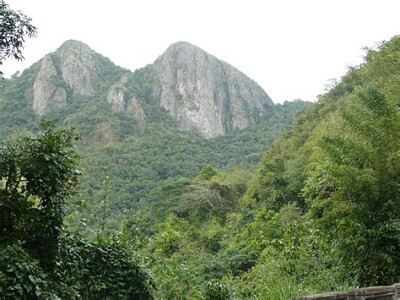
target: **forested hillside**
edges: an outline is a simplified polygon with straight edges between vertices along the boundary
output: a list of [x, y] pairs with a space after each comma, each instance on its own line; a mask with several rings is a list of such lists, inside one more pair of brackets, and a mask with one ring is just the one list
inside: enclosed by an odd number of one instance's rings
[[321, 291], [341, 290], [349, 287], [390, 284], [400, 279], [400, 188], [399, 184], [400, 158], [399, 74], [400, 66], [400, 37], [395, 37], [377, 48], [367, 50], [364, 64], [350, 69], [333, 88], [321, 96], [317, 104], [306, 109], [296, 116], [291, 130], [277, 139], [266, 153], [256, 170], [249, 173], [239, 169], [227, 172], [209, 167], [205, 168], [183, 189], [166, 190], [169, 196], [173, 191], [177, 203], [175, 212], [170, 214], [163, 222], [152, 225], [145, 213], [128, 221], [123, 231], [130, 235], [140, 251], [150, 258], [149, 265], [157, 281], [157, 297], [164, 299], [184, 298], [223, 299], [289, 299], [293, 296]]
[[[43, 120], [51, 121], [60, 128], [73, 127], [79, 132], [82, 138], [76, 145], [81, 158], [80, 165], [83, 174], [80, 186], [80, 193], [75, 197], [79, 207], [70, 207], [71, 218], [75, 218], [74, 226], [86, 231], [79, 223], [89, 224], [90, 231], [101, 222], [116, 230], [127, 216], [138, 213], [139, 207], [151, 214], [151, 218], [161, 220], [174, 205], [174, 197], [163, 191], [186, 186], [203, 167], [210, 164], [217, 168], [228, 170], [240, 165], [244, 169], [252, 168], [260, 161], [262, 154], [275, 138], [289, 128], [293, 114], [312, 103], [300, 101], [274, 105], [262, 89], [234, 68], [188, 43], [179, 43], [172, 46], [153, 64], [132, 72], [116, 66], [108, 59], [97, 53], [81, 42], [71, 40], [65, 42], [54, 52], [49, 54], [18, 76], [3, 81], [3, 88], [0, 92], [0, 123], [4, 125], [0, 129], [0, 137], [5, 140], [18, 136], [36, 134], [39, 129], [38, 124]], [[170, 101], [173, 94], [182, 106], [177, 113], [181, 119], [194, 104], [202, 115], [195, 118], [196, 122], [204, 123], [208, 126], [207, 136], [190, 128], [182, 128], [182, 124], [161, 103]], [[245, 93], [255, 93], [258, 98], [252, 101], [262, 106], [265, 114], [252, 118], [243, 111], [249, 123], [241, 116], [235, 116], [245, 109], [249, 114], [254, 108], [243, 99]], [[177, 85], [184, 89], [194, 89], [202, 95], [193, 100], [188, 91], [169, 91], [169, 87]], [[165, 79], [156, 77], [163, 72], [174, 74], [183, 72], [187, 75], [167, 80], [167, 86], [163, 87]], [[226, 111], [200, 101], [225, 102]], [[218, 79], [208, 78], [209, 74], [200, 71], [215, 68]], [[217, 118], [224, 119], [227, 127], [221, 130]], [[234, 123], [247, 124], [246, 128], [234, 128]], [[196, 85], [209, 87], [202, 91]], [[235, 113], [228, 113], [230, 104]], [[213, 60], [210, 67], [207, 60]], [[246, 105], [242, 109], [236, 105]], [[185, 102], [192, 103], [188, 107]], [[103, 220], [99, 222], [99, 214]]]

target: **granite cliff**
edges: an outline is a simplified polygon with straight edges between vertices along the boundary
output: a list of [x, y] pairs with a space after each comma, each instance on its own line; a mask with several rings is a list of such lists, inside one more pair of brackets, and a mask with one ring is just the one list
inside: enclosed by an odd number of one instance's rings
[[[33, 89], [33, 108], [36, 114], [43, 115], [55, 109], [66, 105], [69, 99], [67, 99], [79, 96], [89, 97], [95, 94], [103, 80], [100, 76], [98, 59], [99, 55], [83, 43], [71, 40], [64, 43], [56, 52], [48, 54], [40, 61], [40, 70], [35, 79]], [[68, 96], [67, 90], [70, 92]]]
[[186, 42], [179, 42], [170, 46], [163, 55], [154, 62], [154, 66], [160, 86], [160, 105], [167, 109], [172, 116], [179, 121], [181, 128], [199, 133], [207, 137], [214, 137], [226, 134], [234, 129], [242, 129], [254, 124], [266, 115], [273, 103], [267, 94], [258, 84], [230, 65], [209, 54], [197, 47]]

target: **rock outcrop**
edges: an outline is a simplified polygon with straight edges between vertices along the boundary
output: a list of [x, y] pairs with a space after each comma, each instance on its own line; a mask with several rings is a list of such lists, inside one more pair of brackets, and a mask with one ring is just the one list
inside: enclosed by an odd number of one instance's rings
[[[35, 79], [33, 89], [33, 108], [36, 114], [43, 115], [57, 108], [65, 106], [71, 98], [82, 97], [90, 97], [95, 95], [99, 90], [103, 83], [104, 79], [99, 76], [99, 71], [103, 66], [99, 64], [99, 61], [104, 58], [91, 49], [85, 44], [78, 41], [70, 40], [64, 43], [54, 52], [47, 55], [40, 61], [40, 69]], [[119, 68], [110, 62], [111, 68]]]
[[40, 71], [36, 77], [33, 88], [33, 109], [35, 113], [41, 116], [57, 108], [64, 106], [66, 102], [67, 95], [65, 89], [57, 84], [57, 78], [58, 76], [56, 68], [50, 55], [47, 55], [42, 59]]
[[158, 77], [161, 88], [160, 96], [160, 103], [179, 123], [182, 129], [199, 133], [208, 138], [223, 135], [235, 129], [242, 129], [255, 123], [269, 112], [270, 108], [273, 104], [272, 100], [258, 84], [230, 65], [218, 59], [195, 46], [185, 42], [180, 42], [170, 46], [163, 55], [154, 62], [154, 68]]
[[95, 58], [98, 54], [92, 50], [85, 44], [74, 40], [71, 40], [64, 43], [57, 52], [60, 62], [60, 67], [63, 79], [72, 89], [75, 94], [82, 96], [92, 96], [99, 85], [100, 79], [97, 74]]
[[110, 104], [113, 111], [115, 112], [119, 112], [126, 111], [127, 109], [128, 104], [126, 92], [127, 88], [128, 79], [126, 76], [122, 77], [120, 81], [112, 85], [108, 91], [107, 100]]
[[137, 121], [143, 123], [145, 119], [145, 114], [142, 107], [140, 103], [134, 95], [133, 98], [130, 94], [129, 77], [125, 74], [121, 79], [121, 80], [112, 85], [108, 91], [107, 100], [110, 104], [113, 111], [116, 112], [127, 112], [132, 114]]

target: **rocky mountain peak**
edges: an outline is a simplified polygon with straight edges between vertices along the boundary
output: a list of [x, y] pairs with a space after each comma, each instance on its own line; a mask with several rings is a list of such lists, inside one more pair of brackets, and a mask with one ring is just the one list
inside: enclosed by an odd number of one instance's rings
[[273, 105], [272, 100], [258, 84], [230, 65], [209, 54], [198, 47], [186, 42], [178, 42], [170, 46], [153, 64], [160, 83], [160, 104], [179, 122], [182, 129], [197, 132], [206, 137], [214, 137], [223, 135], [235, 129], [242, 129], [255, 123], [269, 112], [269, 108]]
[[168, 55], [168, 53], [176, 53], [193, 52], [191, 53], [197, 52], [201, 52], [206, 53], [206, 52], [197, 46], [185, 41], [180, 41], [170, 45], [166, 50], [163, 55]]
[[85, 44], [81, 42], [73, 40], [67, 40], [56, 52], [57, 53], [60, 61], [60, 69], [64, 80], [73, 90], [77, 95], [84, 96], [92, 96], [100, 80], [98, 77], [96, 69], [95, 57], [96, 53]]
[[105, 83], [104, 75], [111, 70], [113, 73], [117, 69], [122, 69], [114, 65], [110, 61], [94, 51], [87, 45], [81, 42], [74, 40], [68, 40], [61, 45], [56, 51], [48, 54], [38, 62], [40, 66], [39, 70], [34, 81], [33, 90], [33, 108], [37, 115], [42, 115], [55, 109], [65, 106], [72, 99], [79, 97], [91, 97], [98, 93], [100, 87], [113, 83]]

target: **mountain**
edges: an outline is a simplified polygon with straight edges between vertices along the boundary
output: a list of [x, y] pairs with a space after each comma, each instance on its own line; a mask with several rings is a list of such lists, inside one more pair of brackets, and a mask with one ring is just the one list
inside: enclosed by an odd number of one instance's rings
[[[209, 138], [224, 135], [235, 129], [243, 129], [259, 122], [271, 113], [273, 102], [261, 87], [255, 82], [233, 67], [209, 54], [197, 47], [185, 42], [180, 42], [172, 45], [152, 64], [134, 73], [122, 69], [114, 65], [111, 61], [97, 53], [81, 42], [71, 40], [65, 42], [59, 49], [47, 55], [39, 61], [33, 83], [25, 92], [26, 98], [32, 105], [35, 115], [42, 116], [69, 105], [75, 101], [80, 101], [84, 98], [105, 98], [114, 112], [127, 112], [132, 114], [142, 123], [147, 117], [143, 107], [150, 95], [156, 105], [165, 109], [178, 123], [182, 130], [198, 133], [203, 136]], [[146, 95], [139, 92], [146, 88], [150, 88]]]
[[40, 68], [36, 76], [33, 86], [33, 92], [30, 94], [34, 111], [37, 115], [41, 116], [63, 106], [67, 105], [73, 98], [82, 97], [91, 97], [98, 93], [101, 88], [107, 84], [108, 79], [104, 74], [107, 70], [119, 68], [81, 42], [71, 40], [66, 42], [55, 52], [48, 54], [39, 62]]
[[[298, 113], [291, 124], [293, 113], [307, 105], [301, 101], [271, 106], [271, 111], [254, 125], [213, 138], [186, 131], [178, 118], [188, 108], [175, 102], [183, 99], [186, 90], [164, 85], [159, 71], [171, 68], [157, 66], [177, 47], [193, 47], [178, 42], [153, 64], [132, 73], [114, 66], [110, 61], [94, 54], [94, 67], [79, 70], [88, 79], [87, 90], [74, 87], [70, 76], [62, 70], [58, 54], [42, 60], [13, 80], [6, 80], [0, 95], [0, 137], [9, 136], [19, 130], [35, 133], [35, 124], [44, 117], [62, 126], [73, 125], [83, 131], [83, 142], [76, 147], [81, 156], [82, 184], [77, 201], [85, 203], [77, 209], [69, 201], [65, 221], [69, 230], [79, 232], [73, 244], [53, 238], [46, 229], [60, 214], [47, 216], [48, 204], [57, 199], [59, 180], [52, 180], [46, 172], [36, 173], [43, 166], [36, 158], [50, 163], [56, 179], [63, 175], [64, 163], [69, 163], [68, 152], [61, 150], [49, 155], [48, 149], [55, 149], [53, 139], [45, 139], [45, 147], [33, 139], [19, 140], [17, 145], [3, 147], [2, 179], [5, 183], [2, 194], [4, 218], [16, 221], [2, 231], [7, 235], [10, 227], [14, 240], [25, 239], [16, 246], [2, 249], [5, 284], [3, 290], [21, 292], [21, 281], [41, 287], [39, 283], [51, 278], [51, 291], [57, 292], [56, 277], [66, 278], [68, 292], [80, 297], [81, 284], [72, 285], [76, 279], [89, 278], [90, 282], [103, 282], [85, 272], [96, 275], [97, 264], [101, 270], [110, 265], [104, 257], [112, 257], [111, 274], [107, 273], [107, 282], [114, 283], [125, 267], [118, 258], [122, 256], [126, 262], [139, 262], [149, 269], [155, 285], [151, 292], [154, 299], [291, 299], [295, 296], [367, 286], [391, 285], [400, 278], [400, 116], [399, 103], [400, 81], [400, 36], [367, 51], [362, 65], [352, 68], [314, 104]], [[62, 250], [53, 252], [64, 262], [49, 278], [38, 263], [38, 250], [24, 253], [24, 248], [43, 244], [42, 236]], [[41, 116], [33, 108], [34, 86], [42, 69], [42, 94], [59, 103]], [[81, 242], [81, 237], [95, 239], [101, 250]], [[177, 97], [166, 104], [160, 104], [165, 95], [175, 92]], [[171, 69], [167, 82], [178, 82], [178, 72]], [[113, 256], [114, 245], [125, 245], [125, 251]], [[136, 280], [140, 274], [130, 267], [129, 279]], [[94, 285], [95, 291], [103, 294], [105, 285]], [[195, 95], [187, 95], [187, 102], [197, 104]], [[41, 289], [23, 286], [40, 296]], [[236, 101], [229, 97], [229, 106]], [[7, 211], [16, 212], [8, 218]], [[59, 164], [58, 155], [65, 157]], [[114, 242], [110, 248], [106, 241]]]
[[[122, 215], [143, 205], [144, 209], [164, 213], [174, 201], [173, 197], [159, 196], [172, 187], [184, 185], [207, 164], [224, 169], [231, 169], [239, 165], [245, 169], [255, 166], [259, 161], [262, 154], [275, 137], [289, 128], [293, 114], [309, 104], [301, 101], [275, 106], [269, 97], [256, 83], [234, 68], [191, 44], [182, 42], [171, 45], [155, 62], [133, 72], [119, 67], [81, 42], [70, 40], [61, 45], [56, 51], [48, 54], [17, 77], [4, 81], [4, 89], [0, 91], [0, 138], [4, 140], [14, 136], [36, 134], [39, 122], [44, 119], [49, 120], [61, 127], [74, 127], [83, 137], [78, 146], [83, 174], [81, 186], [82, 196], [87, 202], [88, 210], [82, 214], [87, 217], [99, 207], [99, 198], [106, 178], [110, 179], [109, 193], [114, 197], [109, 201], [111, 226], [119, 226], [116, 222]], [[152, 209], [149, 203], [165, 208], [158, 210]]]
[[[157, 299], [174, 299], [176, 295], [185, 295], [187, 299], [292, 299], [296, 296], [332, 291], [345, 291], [352, 287], [390, 285], [400, 279], [400, 102], [400, 35], [367, 51], [363, 63], [359, 66], [350, 68], [342, 78], [314, 104], [296, 115], [292, 127], [269, 146], [257, 168], [248, 173], [238, 170], [216, 170], [206, 166], [184, 188], [166, 189], [159, 197], [174, 197], [175, 210], [161, 222], [152, 226], [142, 214], [127, 223], [126, 230], [131, 233], [132, 241], [143, 241], [139, 245], [145, 256], [153, 259], [152, 270], [158, 281], [159, 292]], [[137, 238], [141, 231], [143, 240]]]
[[242, 129], [255, 124], [270, 113], [273, 102], [261, 87], [255, 82], [233, 67], [195, 46], [185, 42], [180, 42], [172, 45], [153, 64], [160, 86], [160, 105], [167, 109], [172, 116], [179, 121], [181, 129], [198, 132], [207, 137], [213, 137], [223, 135], [235, 129]]

